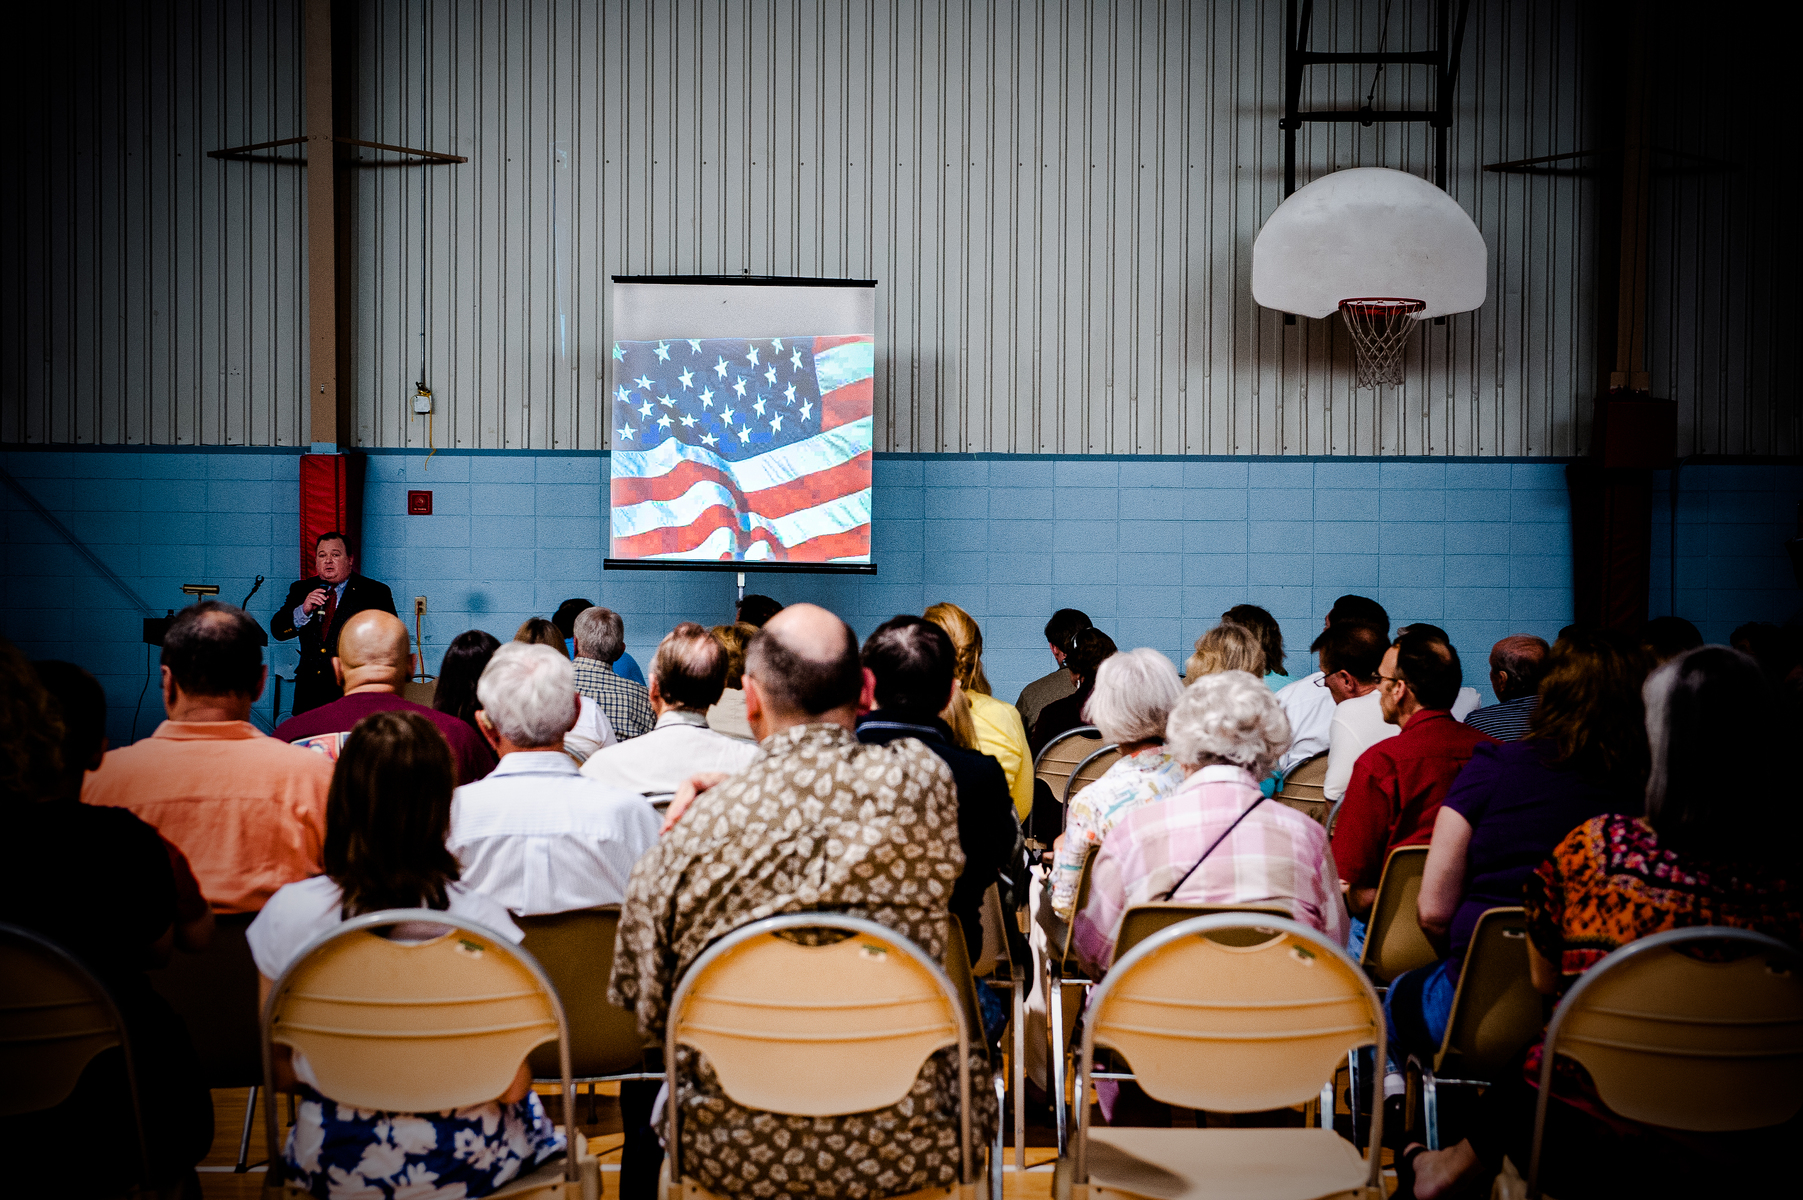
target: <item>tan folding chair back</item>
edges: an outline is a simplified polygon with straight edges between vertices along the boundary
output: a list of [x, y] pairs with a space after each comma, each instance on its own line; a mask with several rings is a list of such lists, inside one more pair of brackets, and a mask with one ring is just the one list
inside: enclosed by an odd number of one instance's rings
[[1385, 985], [1407, 971], [1432, 964], [1440, 958], [1420, 928], [1417, 903], [1429, 846], [1399, 846], [1390, 852], [1380, 879], [1378, 893], [1368, 917], [1367, 934], [1360, 962], [1370, 976]]
[[[968, 1028], [974, 1032], [983, 1029], [980, 1004], [976, 991], [975, 977], [969, 955], [967, 942], [963, 936], [960, 924], [956, 919], [949, 919], [944, 968], [947, 976], [959, 994]], [[987, 1038], [982, 1038], [984, 1046], [987, 1051]]]
[[[1123, 958], [1092, 995], [1086, 1021], [1092, 1025], [1094, 1046], [1107, 1046], [1126, 1057], [1140, 1086], [1153, 1098], [1176, 1106], [1218, 1112], [1264, 1111], [1314, 1100], [1351, 1049], [1377, 1042], [1383, 1017], [1370, 986], [1347, 957], [1291, 920], [1254, 917], [1260, 925], [1270, 919], [1277, 934], [1252, 945], [1230, 945], [1199, 932], [1163, 931]], [[1253, 921], [1224, 916], [1203, 919], [1221, 927]]]
[[1071, 774], [1082, 762], [1102, 746], [1101, 733], [1092, 726], [1082, 726], [1059, 735], [1042, 747], [1035, 760], [1035, 776], [1045, 783], [1056, 801], [1065, 802]]
[[1072, 911], [1072, 919], [1066, 923], [1065, 940], [1059, 951], [1059, 958], [1055, 968], [1062, 970], [1063, 964], [1071, 963], [1074, 946], [1075, 917], [1083, 911], [1090, 896], [1094, 864], [1101, 846], [1092, 843], [1085, 848], [1084, 856], [1081, 862]]
[[1533, 987], [1529, 968], [1525, 914], [1520, 906], [1489, 909], [1479, 917], [1463, 962], [1446, 1033], [1433, 1069], [1440, 1074], [1471, 1074], [1483, 1079], [1496, 1079], [1545, 1029], [1543, 996]]
[[1097, 780], [1121, 758], [1119, 747], [1111, 744], [1099, 750], [1095, 750], [1077, 765], [1069, 777], [1065, 793], [1066, 799], [1074, 797], [1086, 787]]
[[[635, 1014], [607, 1002], [620, 910], [615, 905], [556, 914], [513, 918], [525, 934], [522, 944], [538, 961], [552, 981], [563, 1005], [569, 1030], [572, 1076], [579, 1081], [644, 1071], [645, 1045], [639, 1034]], [[561, 1076], [557, 1047], [553, 1041], [534, 1049], [529, 1060], [533, 1076], [542, 1080]]]
[[1324, 751], [1296, 765], [1284, 776], [1282, 786], [1274, 798], [1280, 802], [1305, 814], [1325, 826], [1333, 804], [1325, 798], [1324, 787], [1329, 755]]
[[745, 1108], [777, 1113], [826, 1117], [868, 1111], [896, 1103], [907, 1094], [929, 1054], [959, 1042], [960, 1021], [945, 983], [886, 932], [860, 933], [818, 946], [803, 945], [772, 932], [760, 932], [696, 963], [685, 980], [686, 1000], [671, 1012], [670, 1044], [688, 1044], [706, 1055], [726, 1095]]
[[69, 1098], [87, 1065], [101, 1052], [124, 1043], [124, 1031], [113, 1004], [101, 984], [67, 952], [30, 931], [0, 925], [0, 1116], [12, 1116], [49, 1109]]
[[1782, 1124], [1803, 1109], [1803, 958], [1776, 940], [1746, 931], [1715, 927], [1671, 931], [1649, 937], [1613, 953], [1582, 976], [1561, 1005], [1548, 1032], [1548, 1062], [1553, 1052], [1577, 1060], [1590, 1074], [1601, 1100], [1617, 1115], [1648, 1124], [1697, 1132], [1744, 1130]]
[[[1293, 916], [1288, 910], [1276, 905], [1204, 905], [1175, 902], [1156, 902], [1132, 906], [1124, 915], [1116, 943], [1114, 956], [1117, 960], [1138, 944], [1164, 928], [1195, 917], [1225, 914], [1241, 914], [1249, 917], [1262, 916], [1288, 920]], [[1273, 929], [1255, 925], [1245, 925], [1219, 931], [1210, 935], [1215, 940], [1230, 945], [1258, 945], [1276, 935]]]
[[401, 942], [362, 928], [315, 944], [284, 976], [269, 1000], [270, 1039], [305, 1054], [323, 1093], [341, 1104], [382, 1111], [430, 1112], [485, 1103], [506, 1092], [529, 1051], [560, 1036], [555, 998], [505, 938], [455, 927], [429, 941]]

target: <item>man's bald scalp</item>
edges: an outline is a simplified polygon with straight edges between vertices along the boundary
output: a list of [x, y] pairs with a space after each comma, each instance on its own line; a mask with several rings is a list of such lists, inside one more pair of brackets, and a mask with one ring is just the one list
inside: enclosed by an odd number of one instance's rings
[[748, 647], [745, 673], [755, 679], [767, 702], [780, 709], [808, 716], [817, 716], [858, 701], [862, 687], [862, 670], [856, 638], [849, 626], [836, 615], [813, 604], [792, 605], [770, 619]]
[[410, 639], [405, 624], [395, 615], [379, 610], [364, 610], [353, 615], [345, 623], [340, 633], [336, 655], [346, 670], [381, 664], [405, 671], [410, 665]]

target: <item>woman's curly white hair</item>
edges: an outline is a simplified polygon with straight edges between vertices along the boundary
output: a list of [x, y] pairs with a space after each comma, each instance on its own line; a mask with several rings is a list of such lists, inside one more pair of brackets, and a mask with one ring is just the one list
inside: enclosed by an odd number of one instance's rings
[[1265, 776], [1289, 747], [1292, 735], [1289, 720], [1270, 689], [1260, 680], [1243, 671], [1228, 671], [1199, 677], [1184, 692], [1167, 721], [1166, 747], [1176, 760], [1189, 770], [1215, 763], [1231, 763], [1242, 767], [1258, 778]]

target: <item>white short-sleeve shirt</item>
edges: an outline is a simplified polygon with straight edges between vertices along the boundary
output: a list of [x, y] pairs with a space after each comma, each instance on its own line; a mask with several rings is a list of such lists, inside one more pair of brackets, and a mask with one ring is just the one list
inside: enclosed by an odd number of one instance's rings
[[[247, 940], [260, 974], [274, 982], [309, 944], [342, 923], [342, 889], [330, 878], [323, 875], [286, 885], [275, 892], [247, 929]], [[517, 944], [525, 937], [503, 906], [459, 881], [448, 885], [448, 913], [477, 923]], [[417, 931], [397, 926], [397, 940], [424, 940], [438, 934], [423, 924]]]

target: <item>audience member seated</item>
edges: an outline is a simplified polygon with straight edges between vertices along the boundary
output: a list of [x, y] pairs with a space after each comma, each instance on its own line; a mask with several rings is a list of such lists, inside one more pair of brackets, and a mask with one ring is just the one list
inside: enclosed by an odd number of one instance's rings
[[[127, 1027], [144, 1122], [152, 1185], [200, 1195], [193, 1167], [207, 1153], [214, 1134], [211, 1096], [199, 1076], [185, 1026], [144, 977], [145, 968], [165, 963], [173, 946], [200, 950], [211, 933], [211, 914], [188, 878], [187, 896], [177, 884], [187, 865], [151, 827], [124, 809], [90, 807], [79, 802], [83, 772], [98, 766], [105, 749], [106, 699], [99, 684], [84, 669], [62, 662], [27, 663], [14, 647], [0, 640], [0, 806], [15, 853], [0, 882], [0, 921], [39, 933], [79, 958], [109, 991]], [[121, 1053], [106, 1051], [87, 1067], [72, 1094], [51, 1109], [0, 1117], [0, 1138], [15, 1148], [6, 1169], [7, 1195], [73, 1197], [121, 1195], [138, 1177], [137, 1145], [130, 1126], [129, 1085]]]
[[[613, 728], [610, 717], [601, 703], [579, 690], [579, 714], [575, 724], [563, 738], [563, 750], [579, 764], [599, 749], [616, 744], [619, 736]], [[554, 649], [568, 660], [569, 656], [562, 639], [550, 621], [534, 617], [523, 623], [513, 639], [517, 643], [541, 645]]]
[[[794, 605], [772, 618], [750, 646], [744, 678], [748, 718], [766, 753], [736, 777], [700, 776], [679, 792], [673, 826], [634, 868], [623, 913], [608, 1000], [636, 1013], [642, 1037], [661, 1045], [674, 986], [700, 953], [719, 937], [766, 915], [827, 910], [863, 915], [916, 942], [933, 961], [943, 960], [948, 929], [947, 899], [963, 866], [953, 774], [927, 744], [910, 736], [884, 745], [860, 745], [854, 734], [855, 715], [874, 698], [851, 630], [833, 614], [812, 605]], [[666, 1101], [680, 1106], [683, 1168], [708, 1190], [745, 1196], [842, 1197], [853, 1180], [864, 1200], [956, 1185], [960, 1171], [956, 1048], [931, 1055], [907, 1099], [881, 1110], [823, 1117], [777, 1117], [747, 1109], [727, 1097], [702, 1053], [683, 1045], [675, 1062], [676, 1090]], [[972, 1055], [975, 1137], [986, 1141], [997, 1113], [980, 1055]]]
[[[572, 598], [561, 603], [553, 616], [552, 621], [564, 638], [566, 656], [575, 659], [574, 623], [577, 617], [589, 608], [596, 607], [593, 601], [583, 598]], [[631, 655], [622, 647], [621, 654], [612, 664], [613, 672], [620, 677], [644, 685], [646, 681], [641, 669]]]
[[446, 649], [435, 684], [433, 708], [461, 720], [480, 736], [480, 729], [475, 720], [477, 707], [476, 685], [491, 656], [501, 643], [485, 630], [475, 629], [457, 635]]
[[[448, 745], [429, 719], [409, 711], [385, 711], [366, 717], [354, 728], [335, 765], [328, 808], [324, 874], [281, 888], [249, 927], [248, 941], [261, 978], [261, 999], [311, 942], [354, 916], [390, 909], [427, 908], [470, 919], [517, 943], [523, 936], [500, 903], [459, 880], [459, 865], [446, 845], [456, 773]], [[299, 1097], [296, 1118], [282, 1153], [290, 1179], [316, 1196], [487, 1195], [565, 1147], [532, 1088], [525, 1061], [507, 1092], [486, 1104], [434, 1113], [383, 1113], [339, 1105], [321, 1093], [305, 1056], [279, 1044], [274, 1047], [277, 1085]], [[399, 926], [390, 933], [397, 940], [427, 940], [441, 935], [444, 927], [422, 924]]]
[[941, 712], [959, 695], [954, 670], [956, 656], [950, 640], [939, 627], [918, 617], [898, 616], [878, 627], [864, 643], [860, 660], [872, 678], [875, 708], [857, 721], [857, 739], [864, 745], [885, 745], [902, 738], [917, 738], [945, 763], [955, 782], [959, 839], [965, 862], [951, 893], [948, 909], [959, 921], [973, 962], [982, 956], [984, 944], [981, 910], [984, 893], [1013, 859], [1020, 841], [1020, 829], [1000, 764], [980, 751], [960, 747]]
[[334, 759], [348, 732], [364, 716], [377, 711], [412, 711], [429, 717], [451, 746], [461, 782], [471, 782], [484, 776], [496, 764], [493, 753], [478, 732], [462, 720], [415, 703], [400, 695], [410, 669], [411, 642], [406, 626], [394, 615], [378, 610], [364, 610], [344, 623], [332, 662], [334, 675], [343, 691], [342, 698], [307, 711], [278, 725], [273, 735], [279, 740], [308, 746]]
[[1327, 801], [1338, 801], [1344, 796], [1357, 760], [1369, 747], [1400, 732], [1399, 728], [1385, 719], [1378, 679], [1387, 648], [1387, 637], [1375, 626], [1342, 621], [1323, 635], [1320, 656], [1324, 674], [1321, 685], [1336, 701], [1329, 727], [1329, 756], [1323, 791]]
[[1221, 616], [1222, 623], [1237, 625], [1253, 633], [1259, 642], [1265, 665], [1264, 680], [1274, 693], [1294, 681], [1285, 671], [1285, 654], [1282, 630], [1279, 624], [1269, 611], [1257, 605], [1241, 604], [1230, 609]]
[[745, 700], [742, 688], [742, 675], [749, 641], [759, 631], [757, 626], [740, 624], [714, 626], [710, 632], [727, 654], [727, 668], [721, 698], [708, 709], [706, 716], [709, 727], [728, 736], [749, 741], [756, 741], [745, 716]]
[[652, 732], [597, 752], [583, 764], [581, 775], [612, 787], [647, 796], [670, 796], [690, 776], [699, 772], [736, 773], [761, 754], [756, 745], [709, 729], [705, 714], [722, 694], [727, 665], [726, 652], [703, 626], [684, 621], [662, 640], [652, 661], [649, 698], [658, 719]]
[[1008, 780], [1010, 793], [1018, 817], [1024, 821], [1033, 810], [1033, 752], [1029, 747], [1026, 729], [1016, 708], [994, 698], [982, 661], [983, 638], [975, 619], [955, 604], [944, 602], [928, 607], [923, 617], [941, 628], [948, 634], [956, 651], [956, 677], [969, 704], [980, 748], [1000, 763]]
[[1021, 716], [1024, 728], [1031, 730], [1045, 705], [1073, 694], [1075, 687], [1066, 668], [1066, 649], [1078, 632], [1093, 626], [1090, 618], [1079, 610], [1067, 608], [1056, 611], [1046, 625], [1043, 632], [1056, 665], [1051, 672], [1029, 683], [1022, 689], [1015, 706]]
[[650, 703], [646, 685], [622, 677], [614, 670], [614, 664], [624, 653], [624, 621], [618, 614], [607, 608], [591, 607], [578, 615], [575, 621], [575, 674], [577, 690], [600, 706], [616, 738], [623, 741], [647, 733], [656, 724], [656, 714]]
[[1490, 682], [1498, 703], [1475, 710], [1465, 718], [1465, 723], [1501, 742], [1513, 742], [1527, 736], [1531, 719], [1539, 702], [1538, 690], [1549, 648], [1543, 639], [1527, 635], [1513, 635], [1494, 644], [1490, 657]]
[[[1332, 720], [1337, 699], [1324, 683], [1326, 670], [1316, 670], [1281, 688], [1277, 694], [1291, 725], [1292, 739], [1290, 748], [1277, 765], [1285, 773], [1296, 765], [1329, 749]], [[1389, 618], [1384, 609], [1373, 600], [1355, 595], [1340, 596], [1324, 620], [1323, 631], [1310, 646], [1310, 654], [1323, 652], [1328, 632], [1336, 622], [1357, 621], [1377, 627], [1381, 638], [1388, 639]]]
[[1089, 902], [1075, 917], [1074, 938], [1080, 963], [1097, 979], [1109, 970], [1124, 913], [1135, 905], [1167, 900], [1196, 904], [1270, 904], [1288, 909], [1296, 920], [1319, 930], [1339, 945], [1346, 940], [1347, 918], [1321, 824], [1262, 795], [1257, 784], [1281, 756], [1289, 739], [1288, 722], [1274, 696], [1256, 675], [1234, 671], [1205, 676], [1185, 688], [1167, 720], [1166, 747], [1185, 773], [1184, 783], [1161, 801], [1133, 809], [1109, 831], [1094, 862]]
[[773, 617], [782, 611], [784, 606], [769, 596], [754, 593], [742, 597], [737, 603], [735, 611], [735, 622], [761, 628]]
[[1465, 952], [1479, 917], [1489, 908], [1520, 904], [1524, 879], [1572, 829], [1605, 812], [1638, 815], [1642, 806], [1647, 762], [1641, 692], [1649, 661], [1636, 639], [1612, 632], [1571, 633], [1551, 649], [1531, 726], [1523, 740], [1478, 746], [1444, 797], [1436, 817], [1418, 903], [1421, 928], [1450, 952], [1441, 962], [1402, 975], [1389, 987], [1386, 1002], [1398, 1062], [1413, 1052], [1431, 1061], [1443, 1038]]
[[660, 818], [644, 796], [583, 776], [562, 748], [579, 706], [570, 662], [550, 647], [513, 643], [497, 649], [478, 684], [480, 726], [500, 760], [486, 779], [458, 787], [452, 804], [449, 848], [459, 861], [464, 885], [493, 899], [517, 915], [537, 915], [620, 903], [633, 862], [656, 840]]
[[263, 735], [248, 719], [266, 679], [260, 629], [241, 609], [207, 600], [182, 610], [170, 623], [161, 650], [161, 685], [167, 718], [148, 739], [106, 753], [98, 769], [87, 775], [81, 792], [84, 803], [130, 809], [183, 852], [215, 913], [256, 912], [280, 886], [318, 873], [332, 763], [321, 755]]
[[1261, 677], [1265, 675], [1263, 650], [1257, 635], [1245, 626], [1224, 622], [1204, 632], [1195, 642], [1192, 653], [1184, 664], [1184, 683], [1191, 683], [1205, 676], [1234, 670]]
[[[1084, 858], [1126, 814], [1169, 795], [1183, 782], [1184, 772], [1165, 746], [1166, 723], [1184, 687], [1168, 657], [1153, 648], [1140, 648], [1115, 654], [1100, 664], [1085, 716], [1099, 730], [1104, 742], [1118, 745], [1121, 756], [1097, 779], [1069, 797], [1063, 833], [1054, 841], [1049, 866], [1035, 865], [1029, 902], [1033, 918], [1029, 931], [1036, 979], [1043, 977], [1043, 965], [1051, 947], [1063, 948], [1074, 911]], [[1035, 987], [1027, 1002], [1026, 1070], [1036, 1086], [1045, 1087], [1047, 998], [1043, 987]]]
[[[1450, 710], [1455, 720], [1462, 721], [1479, 707], [1482, 698], [1474, 687], [1461, 686]], [[1443, 628], [1429, 623], [1418, 622], [1398, 627], [1395, 632], [1396, 638], [1410, 632], [1422, 633], [1450, 647], [1451, 639]]]
[[1355, 943], [1362, 947], [1363, 918], [1372, 905], [1387, 855], [1394, 847], [1429, 843], [1442, 800], [1477, 746], [1493, 744], [1493, 739], [1453, 719], [1450, 710], [1462, 682], [1457, 650], [1427, 632], [1406, 632], [1384, 653], [1378, 675], [1383, 720], [1400, 728], [1400, 732], [1375, 744], [1358, 758], [1337, 819], [1332, 847], [1350, 912], [1361, 919], [1354, 931]]
[[1073, 694], [1044, 706], [1028, 738], [1029, 749], [1034, 757], [1060, 734], [1090, 724], [1083, 715], [1093, 690], [1100, 665], [1118, 651], [1110, 635], [1098, 629], [1091, 628], [1080, 631], [1073, 639], [1066, 654], [1066, 668], [1074, 687]]
[[[1709, 646], [1678, 655], [1654, 672], [1644, 687], [1650, 762], [1643, 819], [1619, 812], [1595, 816], [1572, 830], [1525, 882], [1530, 965], [1537, 988], [1556, 995], [1612, 951], [1656, 932], [1701, 925], [1748, 928], [1803, 948], [1803, 896], [1795, 853], [1803, 823], [1793, 795], [1781, 790], [1724, 787], [1724, 765], [1759, 762], [1770, 753], [1770, 695], [1757, 662], [1727, 647]], [[1762, 1195], [1772, 1193], [1773, 1170], [1789, 1160], [1802, 1132], [1799, 1118], [1765, 1131], [1673, 1134], [1609, 1114], [1582, 1073], [1560, 1071], [1549, 1109], [1541, 1181], [1549, 1195]], [[1440, 1152], [1410, 1149], [1417, 1196], [1429, 1200], [1479, 1186], [1499, 1169], [1505, 1153], [1525, 1173], [1537, 1095], [1522, 1073], [1511, 1072], [1484, 1094], [1467, 1140]], [[1538, 1078], [1540, 1051], [1529, 1053], [1525, 1071]]]
[[1643, 646], [1651, 655], [1656, 665], [1661, 664], [1676, 656], [1704, 645], [1704, 639], [1694, 624], [1679, 616], [1669, 615], [1650, 619], [1642, 629], [1641, 638]]

